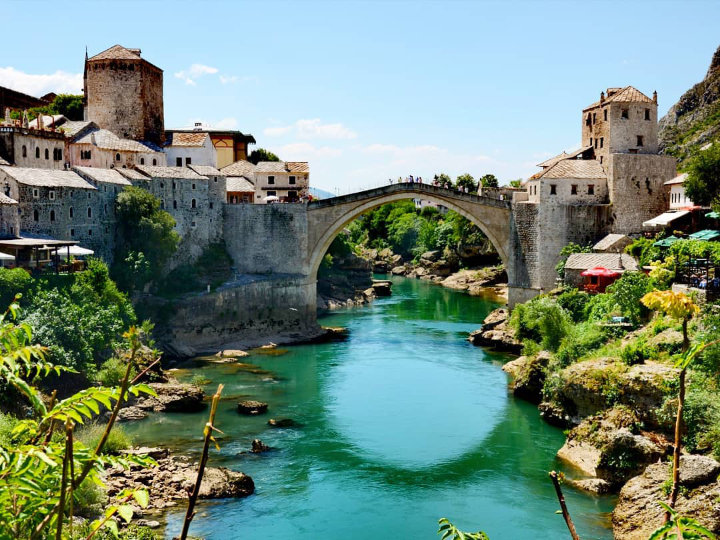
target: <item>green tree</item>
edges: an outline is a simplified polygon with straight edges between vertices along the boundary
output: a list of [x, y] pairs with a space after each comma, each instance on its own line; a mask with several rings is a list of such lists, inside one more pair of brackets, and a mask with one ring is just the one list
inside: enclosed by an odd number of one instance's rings
[[470, 174], [466, 173], [457, 177], [455, 184], [457, 188], [463, 188], [467, 187], [468, 192], [477, 192], [477, 185], [474, 179]]
[[513, 188], [520, 188], [522, 185], [523, 180], [520, 177], [519, 179], [513, 180], [509, 182], [509, 186]]
[[590, 253], [592, 250], [592, 246], [588, 245], [582, 246], [572, 242], [562, 248], [559, 254], [560, 259], [555, 268], [557, 273], [560, 278], [564, 278], [565, 265], [569, 256], [574, 253]]
[[120, 285], [127, 291], [143, 284], [138, 282], [140, 276], [148, 277], [147, 267], [143, 265], [137, 269], [139, 253], [142, 253], [154, 275], [162, 272], [164, 265], [176, 251], [181, 237], [174, 229], [175, 221], [169, 213], [160, 209], [160, 200], [146, 190], [131, 186], [124, 189], [116, 198], [116, 209], [119, 223], [113, 274]]
[[452, 180], [449, 175], [448, 175], [444, 173], [441, 173], [434, 176], [434, 180], [443, 186], [447, 184], [452, 184]]
[[717, 199], [720, 192], [720, 143], [715, 143], [708, 149], [700, 152], [690, 160], [687, 171], [688, 176], [684, 184], [685, 192], [690, 199], [696, 204], [703, 205], [713, 204], [713, 209], [720, 210], [720, 200]]
[[484, 187], [495, 188], [499, 187], [499, 182], [496, 176], [492, 174], [487, 174], [482, 176], [479, 181], [481, 186]]
[[248, 158], [248, 161], [254, 164], [267, 161], [274, 162], [280, 161], [280, 159], [277, 155], [270, 151], [263, 148], [257, 148], [251, 152]]
[[83, 120], [84, 114], [83, 95], [58, 94], [50, 106], [51, 114], [62, 114], [70, 120], [76, 121]]

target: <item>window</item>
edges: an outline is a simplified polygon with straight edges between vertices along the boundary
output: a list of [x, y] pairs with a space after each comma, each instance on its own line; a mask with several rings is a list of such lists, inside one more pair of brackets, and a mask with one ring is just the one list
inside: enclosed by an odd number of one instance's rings
[[40, 157], [40, 151], [39, 147], [36, 147], [35, 156], [38, 160]]
[[603, 156], [600, 156], [600, 162], [602, 165], [603, 161]]
[[22, 157], [25, 158], [27, 157], [27, 148], [24, 144], [22, 147]]
[[88, 232], [88, 236], [92, 236], [92, 229], [89, 229]]
[[593, 184], [589, 184], [587, 187], [587, 191], [588, 195], [594, 195], [594, 186]]
[[91, 193], [89, 190], [87, 193], [87, 198], [90, 199], [91, 197]]
[[173, 209], [177, 209], [177, 202], [175, 199], [173, 202]]
[[217, 177], [213, 177], [214, 182], [217, 183], [218, 180]]
[[590, 140], [590, 146], [593, 146], [593, 137], [591, 137]]
[[276, 196], [276, 191], [268, 191], [267, 194], [267, 196]]
[[160, 182], [160, 187], [161, 189], [164, 188], [164, 183], [162, 182]]
[[552, 195], [556, 195], [556, 186], [555, 184], [551, 184], [550, 187], [550, 194]]
[[191, 227], [194, 228], [196, 227], [196, 222], [194, 221], [191, 222]]
[[637, 146], [643, 146], [643, 136], [638, 135], [637, 138]]
[[75, 230], [74, 229], [70, 229], [70, 235], [72, 238], [75, 234]]
[[164, 210], [165, 208], [165, 204], [164, 200], [161, 200], [160, 207], [160, 208]]
[[593, 113], [592, 120], [592, 124], [595, 124], [596, 122], [596, 113]]
[[192, 199], [191, 202], [191, 208], [195, 209], [196, 207], [196, 199]]
[[74, 211], [73, 207], [70, 207], [69, 210], [69, 217], [72, 218], [74, 217]]
[[571, 195], [577, 195], [578, 190], [578, 186], [576, 184], [572, 184], [571, 187]]
[[604, 144], [604, 139], [602, 136], [600, 139], [600, 148], [603, 148]]
[[191, 159], [190, 157], [186, 157], [185, 160], [185, 165], [188, 166], [191, 164]]
[[33, 211], [33, 220], [36, 222], [40, 221], [39, 220], [39, 213], [37, 209]]
[[651, 119], [650, 116], [650, 109], [646, 108], [644, 112], [644, 119], [649, 121]]
[[604, 121], [607, 121], [607, 109], [604, 109], [603, 112], [603, 117]]
[[33, 188], [33, 198], [39, 198], [39, 189], [37, 188]]
[[172, 183], [172, 189], [175, 190], [176, 188], [176, 183], [174, 180]]
[[629, 110], [626, 108], [622, 108], [621, 111], [621, 118], [624, 119], [628, 119], [629, 117]]
[[52, 210], [50, 212], [50, 221], [53, 222], [55, 221], [55, 212], [56, 211]]
[[62, 149], [56, 148], [57, 149], [53, 149], [53, 159], [56, 161], [62, 161]]
[[196, 185], [194, 182], [192, 185], [192, 189], [194, 190], [196, 189]]
[[92, 209], [93, 208], [89, 207], [88, 206], [87, 213], [88, 218], [92, 218]]
[[48, 160], [49, 160], [49, 149], [46, 148], [45, 151], [45, 159]]
[[296, 184], [296, 177], [294, 176], [289, 176], [289, 184], [292, 185]]
[[293, 190], [292, 190], [288, 192], [288, 198], [291, 199], [297, 199], [297, 191]]
[[115, 158], [115, 160], [119, 162], [121, 158], [120, 155], [120, 153], [116, 153]]
[[53, 190], [49, 191], [49, 199], [51, 200], [55, 200], [55, 191], [51, 191]]
[[591, 113], [588, 113], [587, 117], [586, 118], [586, 126], [590, 126], [591, 124]]
[[91, 158], [91, 151], [89, 150], [81, 150], [81, 159], [86, 160], [92, 159]]
[[155, 166], [157, 165], [157, 159], [153, 159], [152, 165]]
[[176, 160], [176, 165], [177, 167], [181, 167], [182, 165], [182, 159], [181, 157], [177, 157]]
[[144, 158], [140, 158], [140, 165], [144, 165], [145, 164], [145, 160]]
[[598, 139], [595, 139], [594, 146], [595, 149], [599, 148], [598, 147]]
[[212, 209], [214, 208], [214, 204], [213, 202], [209, 202], [209, 208]]
[[268, 184], [271, 185], [275, 184], [275, 177], [273, 176], [268, 176]]

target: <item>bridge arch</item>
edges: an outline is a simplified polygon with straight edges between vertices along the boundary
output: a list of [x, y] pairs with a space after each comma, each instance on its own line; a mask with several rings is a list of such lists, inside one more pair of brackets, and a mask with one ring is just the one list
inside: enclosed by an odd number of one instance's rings
[[416, 184], [402, 183], [348, 195], [311, 202], [308, 206], [309, 255], [308, 259], [309, 279], [316, 282], [318, 270], [323, 258], [335, 237], [350, 223], [366, 212], [384, 204], [401, 200], [419, 198], [440, 204], [457, 212], [475, 225], [486, 235], [497, 251], [508, 273], [508, 278], [512, 282], [514, 269], [509, 258], [510, 252], [510, 202], [492, 198], [467, 194], [425, 184]]

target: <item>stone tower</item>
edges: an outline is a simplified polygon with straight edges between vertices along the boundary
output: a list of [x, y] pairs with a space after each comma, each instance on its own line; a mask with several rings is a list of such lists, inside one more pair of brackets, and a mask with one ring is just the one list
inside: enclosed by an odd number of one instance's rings
[[584, 109], [582, 113], [582, 147], [592, 147], [595, 157], [603, 167], [607, 174], [609, 200], [612, 205], [611, 228], [612, 232], [627, 234], [636, 234], [643, 231], [642, 223], [662, 213], [667, 209], [668, 199], [663, 183], [675, 176], [675, 159], [670, 156], [658, 155], [657, 92], [651, 99], [632, 86], [621, 88], [609, 88], [600, 94], [600, 100]]
[[143, 141], [149, 141], [161, 146], [164, 139], [163, 84], [163, 71], [142, 58], [140, 49], [130, 49], [116, 45], [90, 58], [86, 55], [84, 75], [85, 119], [94, 122], [100, 127], [111, 131], [120, 137]]

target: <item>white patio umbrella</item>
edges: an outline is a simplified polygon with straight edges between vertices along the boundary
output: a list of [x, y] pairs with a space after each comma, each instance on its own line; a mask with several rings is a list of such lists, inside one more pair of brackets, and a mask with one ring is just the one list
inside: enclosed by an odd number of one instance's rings
[[89, 249], [78, 246], [74, 246], [66, 247], [58, 247], [58, 254], [61, 258], [68, 259], [68, 250], [70, 256], [77, 256], [75, 257], [93, 255], [94, 251]]
[[279, 197], [272, 195], [274, 196], [269, 196], [265, 197], [265, 201], [268, 202], [275, 202], [280, 200]]

